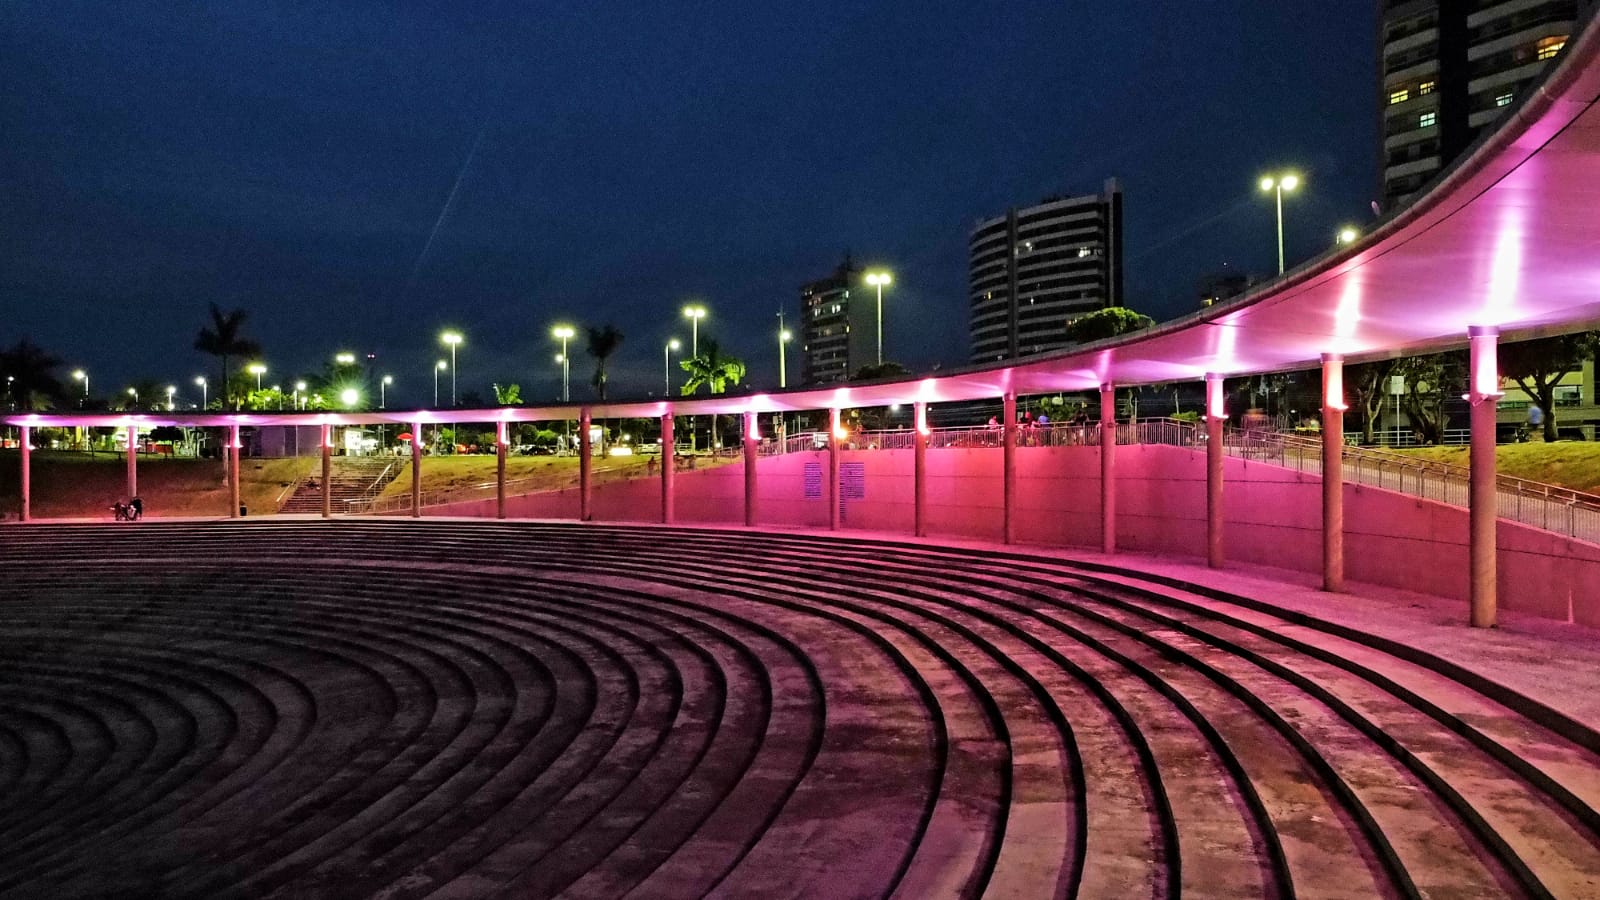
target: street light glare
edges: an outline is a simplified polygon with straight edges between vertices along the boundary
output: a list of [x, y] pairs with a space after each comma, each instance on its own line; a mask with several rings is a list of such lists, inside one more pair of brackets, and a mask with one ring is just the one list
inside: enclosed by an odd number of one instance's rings
[[207, 382], [206, 378], [202, 376], [194, 378], [194, 383], [198, 386], [204, 386]]
[[83, 380], [86, 376], [86, 374], [82, 369], [72, 371], [72, 378], [75, 380]]
[[253, 363], [247, 366], [247, 370], [250, 374], [259, 375], [263, 374], [268, 370], [264, 364], [257, 363]]
[[340, 396], [341, 403], [345, 406], [352, 407], [359, 403], [360, 395], [356, 389], [348, 388], [341, 391]]
[[791, 341], [793, 337], [792, 332], [788, 329], [782, 329], [779, 334], [779, 339], [786, 342]]
[[892, 277], [890, 273], [885, 271], [869, 272], [865, 277], [866, 283], [873, 286], [889, 286], [892, 282]]
[[294, 386], [296, 391], [305, 391], [307, 388], [307, 383], [304, 381], [297, 381]]
[[390, 375], [385, 375], [382, 380], [383, 384], [388, 385], [393, 384], [393, 377]]
[[347, 352], [341, 352], [335, 355], [335, 363], [342, 365], [353, 365], [355, 362], [355, 354]]
[[436, 365], [437, 369], [442, 371], [448, 368], [447, 362], [443, 360], [439, 360]]
[[686, 318], [695, 319], [700, 319], [705, 317], [707, 313], [705, 307], [698, 305], [691, 305], [684, 308], [683, 313]]
[[554, 338], [561, 340], [569, 340], [575, 337], [576, 331], [572, 326], [566, 325], [558, 325], [553, 327], [551, 333]]
[[451, 331], [446, 331], [441, 334], [441, 339], [445, 344], [452, 345], [457, 345], [463, 342], [463, 337], [459, 332]]
[[1356, 228], [1347, 226], [1341, 229], [1338, 233], [1337, 238], [1339, 243], [1344, 244], [1352, 243], [1359, 237], [1359, 233]]
[[1270, 191], [1275, 187], [1276, 183], [1275, 179], [1271, 177], [1263, 177], [1260, 182], [1260, 187], [1262, 191]]
[[667, 342], [667, 346], [670, 350], [675, 351], [679, 350], [681, 347], [681, 343], [677, 338], [672, 338]]
[[1285, 191], [1293, 191], [1298, 187], [1300, 180], [1298, 176], [1293, 174], [1282, 176], [1281, 182], [1282, 186]]

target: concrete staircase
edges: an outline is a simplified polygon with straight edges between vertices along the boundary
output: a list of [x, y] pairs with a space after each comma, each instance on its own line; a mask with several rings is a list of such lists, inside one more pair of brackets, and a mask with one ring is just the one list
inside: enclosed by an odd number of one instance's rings
[[[390, 457], [334, 457], [331, 470], [332, 504], [334, 513], [343, 513], [349, 501], [374, 496], [399, 474], [403, 466], [403, 460]], [[316, 464], [312, 473], [304, 478], [295, 490], [278, 510], [279, 513], [303, 514], [316, 514], [322, 512], [322, 493], [320, 464]]]

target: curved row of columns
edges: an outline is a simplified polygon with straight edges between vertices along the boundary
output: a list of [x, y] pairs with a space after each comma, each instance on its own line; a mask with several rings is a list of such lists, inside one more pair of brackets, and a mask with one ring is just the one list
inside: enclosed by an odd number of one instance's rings
[[[1496, 400], [1501, 396], [1497, 371], [1497, 329], [1477, 326], [1469, 328], [1471, 429], [1469, 508], [1470, 532], [1470, 621], [1474, 627], [1492, 627], [1496, 621]], [[1322, 412], [1322, 584], [1324, 591], [1341, 592], [1345, 585], [1342, 440], [1344, 411], [1343, 358], [1335, 353], [1322, 356], [1323, 393]], [[1224, 481], [1226, 409], [1222, 374], [1206, 374], [1206, 553], [1209, 566], [1221, 568], [1226, 563]], [[1116, 452], [1115, 385], [1100, 386], [1101, 464], [1101, 550], [1108, 555], [1116, 552]], [[1003, 396], [1003, 538], [1007, 544], [1016, 542], [1017, 448], [1016, 395], [1009, 392]], [[926, 402], [914, 403], [914, 533], [926, 537], [928, 427]], [[756, 413], [746, 413], [742, 429], [744, 461], [744, 525], [755, 526], [759, 520], [757, 499], [759, 436]], [[841, 528], [840, 475], [842, 408], [830, 409], [826, 486], [830, 530]], [[660, 520], [674, 524], [674, 415], [670, 410], [661, 417], [662, 440]], [[592, 519], [591, 408], [581, 408], [579, 434], [579, 519]], [[240, 425], [230, 425], [225, 458], [230, 496], [230, 518], [240, 515]], [[31, 427], [21, 425], [20, 504], [21, 520], [31, 519]], [[332, 425], [321, 425], [322, 517], [332, 516], [331, 485]], [[506, 467], [508, 424], [497, 422], [497, 517], [506, 517]], [[421, 441], [412, 440], [411, 516], [421, 517]], [[137, 496], [137, 428], [128, 427], [126, 472], [128, 496]], [[424, 422], [413, 423], [414, 435], [421, 435]]]

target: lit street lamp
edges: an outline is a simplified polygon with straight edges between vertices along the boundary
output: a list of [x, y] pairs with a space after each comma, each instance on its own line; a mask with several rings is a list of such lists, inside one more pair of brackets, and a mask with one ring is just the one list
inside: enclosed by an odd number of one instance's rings
[[380, 381], [380, 409], [386, 408], [386, 388], [393, 383], [393, 378], [389, 375], [384, 375]]
[[568, 343], [576, 334], [575, 329], [568, 325], [557, 325], [552, 328], [551, 335], [561, 342], [562, 351], [556, 359], [562, 366], [562, 403], [570, 402], [569, 389], [569, 376]]
[[358, 405], [360, 398], [360, 392], [354, 388], [345, 388], [340, 393], [339, 397], [341, 404], [348, 409], [353, 409]]
[[167, 396], [168, 410], [169, 412], [175, 410], [174, 397], [176, 389], [175, 386], [170, 385], [165, 388], [165, 391]]
[[137, 389], [132, 387], [128, 387], [127, 392], [133, 399], [134, 404], [136, 407], [139, 401], [139, 397]]
[[683, 310], [683, 315], [692, 321], [692, 332], [691, 353], [692, 357], [698, 357], [698, 322], [707, 316], [707, 311], [704, 306], [696, 304], [687, 306]]
[[354, 365], [356, 361], [355, 353], [347, 352], [338, 352], [334, 358], [336, 364], [342, 366]]
[[457, 348], [463, 341], [463, 337], [459, 332], [447, 331], [441, 334], [440, 339], [450, 347], [451, 395], [452, 407], [457, 406]]
[[259, 363], [252, 363], [247, 366], [247, 371], [256, 376], [258, 394], [262, 389], [262, 377], [267, 370], [266, 365]]
[[295, 383], [294, 388], [293, 406], [296, 411], [303, 409], [303, 400], [302, 396], [307, 389], [307, 383], [302, 380]]
[[445, 360], [438, 360], [434, 369], [434, 405], [436, 408], [439, 404], [439, 394], [438, 373], [447, 369], [448, 365]]
[[883, 361], [883, 335], [882, 296], [883, 288], [892, 282], [891, 274], [886, 271], [868, 272], [865, 277], [866, 284], [876, 287], [877, 297], [876, 317], [877, 321], [877, 364], [882, 367]]
[[194, 383], [202, 389], [202, 398], [201, 411], [208, 409], [208, 383], [206, 378], [202, 376], [197, 376]]
[[664, 397], [670, 397], [671, 389], [671, 353], [681, 348], [681, 342], [675, 338], [670, 338], [664, 346]]
[[1264, 176], [1260, 181], [1260, 190], [1275, 192], [1276, 198], [1278, 262], [1278, 272], [1281, 276], [1285, 272], [1282, 199], [1284, 192], [1293, 192], [1300, 184], [1299, 176], [1292, 173], [1284, 173], [1277, 176]]
[[1339, 230], [1336, 236], [1336, 243], [1341, 246], [1349, 244], [1355, 241], [1359, 236], [1359, 232], [1355, 227], [1349, 226], [1345, 226]]
[[72, 378], [83, 382], [84, 388], [83, 401], [80, 402], [80, 407], [85, 405], [89, 396], [89, 375], [83, 370], [79, 369], [72, 372]]

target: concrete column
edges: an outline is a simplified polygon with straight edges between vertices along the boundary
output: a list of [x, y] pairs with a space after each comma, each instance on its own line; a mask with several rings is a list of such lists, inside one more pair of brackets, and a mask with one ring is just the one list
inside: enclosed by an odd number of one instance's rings
[[1015, 459], [1018, 428], [1017, 422], [1016, 397], [1014, 393], [1008, 392], [1003, 397], [1003, 422], [1002, 436], [1003, 458], [1003, 539], [1006, 544], [1014, 543], [1015, 539], [1014, 517], [1017, 480]]
[[1343, 382], [1343, 357], [1336, 354], [1323, 354], [1322, 369], [1324, 394], [1322, 412], [1322, 472], [1323, 590], [1331, 592], [1344, 591], [1343, 492], [1343, 417], [1346, 406]]
[[1470, 625], [1481, 628], [1495, 627], [1497, 620], [1497, 511], [1496, 408], [1500, 396], [1497, 357], [1498, 330], [1492, 327], [1474, 326], [1469, 328], [1470, 358], [1470, 462], [1469, 491]]
[[19, 426], [20, 440], [20, 494], [19, 513], [20, 521], [26, 522], [31, 520], [31, 428], [27, 426]]
[[328, 424], [323, 424], [320, 431], [321, 457], [321, 470], [322, 518], [331, 518], [332, 508], [331, 485], [331, 464], [333, 444], [332, 426]]
[[508, 445], [508, 423], [503, 420], [497, 423], [496, 447], [497, 451], [497, 519], [506, 519], [506, 476]]
[[415, 518], [421, 517], [421, 479], [422, 457], [422, 439], [423, 423], [419, 421], [413, 424], [412, 431], [413, 439], [411, 443], [412, 466], [411, 477], [411, 515]]
[[661, 417], [661, 520], [663, 524], [672, 525], [675, 520], [673, 482], [675, 475], [675, 423], [673, 414], [670, 410]]
[[1224, 505], [1223, 486], [1224, 464], [1224, 436], [1226, 417], [1222, 375], [1206, 374], [1207, 473], [1207, 554], [1209, 567], [1220, 568], [1225, 564], [1224, 539]]
[[242, 441], [241, 426], [233, 423], [225, 431], [227, 446], [224, 451], [230, 494], [230, 503], [229, 518], [236, 518], [240, 517], [241, 495], [241, 482], [239, 456]]
[[829, 439], [828, 444], [829, 452], [827, 481], [828, 485], [827, 497], [829, 505], [829, 521], [831, 530], [839, 530], [842, 524], [840, 482], [840, 433], [842, 429], [842, 410], [835, 408], [830, 411]]
[[914, 532], [917, 537], [925, 537], [927, 533], [926, 524], [926, 506], [927, 484], [926, 457], [928, 446], [929, 431], [927, 421], [927, 406], [925, 402], [917, 401], [914, 406]]
[[1115, 459], [1117, 448], [1117, 435], [1115, 387], [1108, 383], [1100, 387], [1101, 520], [1102, 550], [1107, 555], [1116, 553], [1116, 496]]
[[138, 496], [137, 481], [137, 426], [127, 426], [126, 478], [127, 497], [131, 498]]
[[580, 410], [579, 431], [580, 478], [579, 511], [579, 520], [586, 522], [591, 519], [592, 461], [592, 451], [590, 434], [592, 413], [590, 407], [584, 406]]
[[744, 413], [744, 438], [743, 443], [744, 465], [744, 523], [746, 527], [754, 527], [757, 519], [757, 467], [759, 456], [759, 432], [758, 415], [753, 412]]

